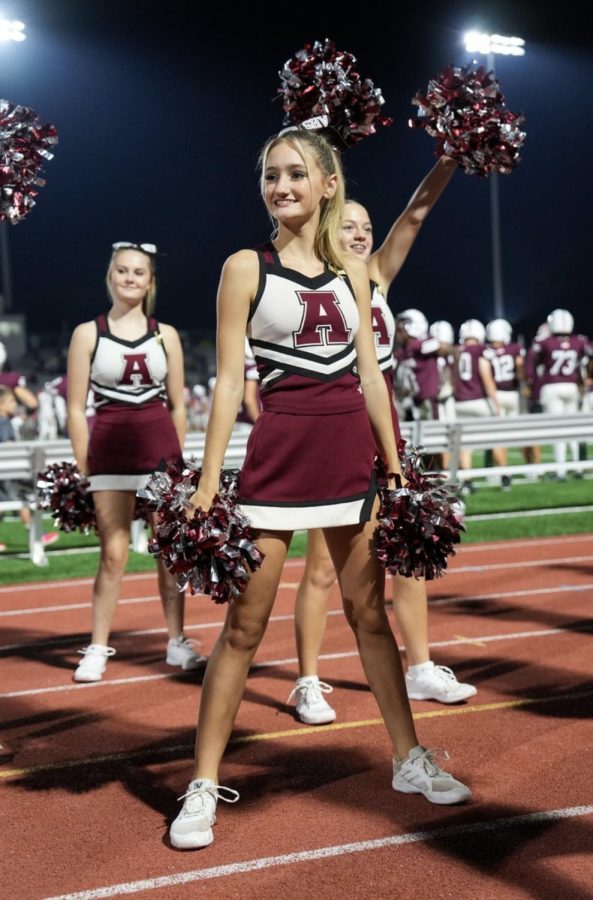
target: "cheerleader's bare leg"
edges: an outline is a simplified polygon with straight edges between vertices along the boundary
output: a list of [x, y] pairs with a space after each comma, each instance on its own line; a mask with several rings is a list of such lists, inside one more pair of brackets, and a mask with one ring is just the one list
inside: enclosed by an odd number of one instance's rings
[[94, 583], [92, 604], [93, 618], [92, 644], [107, 645], [114, 615], [121, 591], [121, 583], [128, 559], [131, 524], [135, 505], [135, 494], [131, 491], [95, 491], [93, 497], [101, 548], [99, 569]]
[[362, 525], [323, 529], [338, 576], [345, 614], [356, 638], [362, 664], [370, 687], [378, 704], [393, 745], [394, 756], [403, 760], [418, 743], [406, 690], [400, 654], [384, 608], [385, 572], [370, 550], [376, 523], [372, 520]]
[[400, 635], [403, 641], [408, 666], [418, 665], [427, 662], [430, 658], [430, 652], [428, 644], [428, 606], [425, 579], [408, 578], [397, 574], [393, 579], [393, 611]]
[[295, 631], [300, 677], [318, 675], [318, 660], [325, 631], [327, 614], [327, 605], [330, 592], [336, 580], [336, 573], [321, 529], [311, 529], [308, 533], [304, 576], [298, 588], [295, 609]]
[[251, 574], [247, 588], [241, 596], [229, 604], [224, 625], [209, 659], [203, 683], [196, 738], [194, 778], [209, 778], [218, 784], [218, 768], [229, 739], [243, 693], [250, 664], [265, 632], [275, 599], [292, 534], [288, 532], [260, 533], [256, 543], [265, 555], [261, 568]]

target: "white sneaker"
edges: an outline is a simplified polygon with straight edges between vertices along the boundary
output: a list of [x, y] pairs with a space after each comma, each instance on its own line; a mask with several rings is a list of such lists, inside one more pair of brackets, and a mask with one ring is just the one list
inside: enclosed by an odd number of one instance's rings
[[434, 700], [444, 703], [456, 703], [467, 699], [477, 694], [477, 689], [472, 685], [458, 682], [452, 670], [445, 666], [437, 666], [431, 660], [422, 671], [415, 673], [406, 672], [405, 679], [408, 698], [415, 700]]
[[298, 678], [295, 686], [288, 698], [288, 703], [296, 694], [296, 711], [299, 718], [304, 724], [311, 725], [332, 723], [336, 718], [336, 712], [323, 697], [323, 693], [331, 693], [334, 689], [329, 685], [320, 681], [316, 675]]
[[167, 646], [166, 663], [173, 666], [180, 666], [184, 671], [195, 670], [206, 666], [207, 657], [193, 649], [197, 645], [197, 641], [186, 638], [182, 635], [178, 638], [170, 639]]
[[[207, 846], [213, 842], [212, 826], [216, 821], [216, 808], [218, 799], [231, 803], [239, 801], [239, 793], [232, 789], [217, 785], [210, 779], [197, 779], [190, 782], [187, 792], [178, 799], [185, 801], [180, 812], [171, 825], [169, 834], [172, 845], [178, 849], [194, 849]], [[223, 796], [222, 791], [227, 791], [230, 796]]]
[[445, 805], [461, 803], [465, 802], [471, 798], [471, 792], [468, 787], [440, 768], [436, 762], [433, 755], [436, 751], [430, 751], [420, 745], [410, 750], [407, 758], [401, 762], [394, 761], [392, 787], [397, 791], [404, 793], [421, 793], [432, 803]]
[[102, 680], [102, 676], [105, 670], [108, 657], [115, 655], [116, 649], [104, 645], [96, 644], [92, 644], [78, 651], [83, 657], [74, 673], [73, 677], [74, 681], [81, 682], [94, 682]]

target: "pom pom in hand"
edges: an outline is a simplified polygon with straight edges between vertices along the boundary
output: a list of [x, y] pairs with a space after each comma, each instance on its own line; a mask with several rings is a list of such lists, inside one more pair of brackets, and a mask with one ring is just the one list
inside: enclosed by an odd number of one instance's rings
[[456, 497], [451, 487], [444, 484], [444, 475], [440, 473], [427, 473], [423, 471], [423, 459], [425, 450], [408, 446], [406, 453], [400, 452], [403, 478], [408, 482], [404, 487], [389, 488], [386, 483], [388, 476], [382, 461], [377, 461], [379, 484], [380, 507], [378, 515], [379, 524], [375, 535], [375, 553], [388, 572], [408, 576], [423, 577], [429, 580], [443, 576], [449, 557], [455, 553], [454, 545], [459, 543], [463, 526]]
[[51, 149], [58, 141], [57, 132], [54, 126], [49, 124], [41, 125], [34, 110], [0, 99], [0, 221], [5, 220], [15, 223], [23, 219], [34, 205], [38, 187], [42, 187], [46, 183], [41, 176], [43, 162], [54, 158]]
[[154, 538], [149, 542], [149, 551], [162, 559], [167, 568], [175, 575], [180, 591], [189, 586], [191, 592], [211, 595], [215, 603], [224, 603], [240, 595], [247, 585], [250, 571], [255, 571], [263, 560], [263, 555], [250, 538], [250, 522], [238, 509], [235, 502], [238, 488], [238, 470], [221, 472], [221, 488], [208, 511], [197, 509], [190, 520], [184, 513], [190, 506], [189, 499], [196, 491], [202, 470], [192, 461], [185, 465], [179, 461], [171, 461], [164, 472], [155, 472], [139, 496], [149, 501], [150, 507], [158, 511], [159, 519]]
[[449, 66], [430, 80], [425, 94], [418, 92], [411, 102], [419, 107], [417, 118], [409, 120], [410, 126], [423, 128], [436, 139], [435, 156], [447, 155], [458, 162], [466, 173], [487, 176], [492, 173], [507, 174], [515, 168], [520, 160], [519, 151], [527, 135], [520, 129], [525, 117], [507, 109], [497, 81], [482, 67], [475, 69], [468, 65], [463, 67]]
[[96, 528], [95, 512], [92, 496], [88, 491], [89, 482], [81, 473], [75, 463], [63, 462], [49, 465], [39, 476], [37, 481], [38, 505], [40, 509], [49, 510], [54, 516], [54, 525], [64, 532], [79, 530], [85, 534]]
[[356, 58], [349, 52], [337, 50], [333, 42], [327, 39], [323, 42], [316, 41], [312, 44], [307, 44], [285, 63], [280, 75], [281, 85], [278, 91], [283, 96], [284, 126], [297, 126], [310, 119], [321, 116], [328, 116], [328, 126], [326, 136], [337, 149], [344, 149], [353, 145], [376, 132], [377, 127], [390, 125], [393, 120], [380, 114], [384, 99], [379, 88], [375, 88], [371, 78], [362, 79], [355, 68]]

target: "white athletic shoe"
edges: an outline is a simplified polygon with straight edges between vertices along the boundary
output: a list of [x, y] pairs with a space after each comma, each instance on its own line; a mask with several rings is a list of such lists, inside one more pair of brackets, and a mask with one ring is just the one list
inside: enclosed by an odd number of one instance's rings
[[[216, 808], [218, 799], [231, 803], [239, 801], [239, 793], [232, 789], [217, 785], [211, 779], [197, 779], [190, 782], [187, 792], [179, 799], [184, 801], [183, 807], [171, 825], [169, 834], [172, 845], [178, 849], [195, 849], [207, 846], [213, 842], [212, 826], [216, 823]], [[223, 791], [228, 792], [229, 796], [224, 796]]]
[[92, 644], [78, 651], [83, 657], [74, 673], [73, 678], [75, 682], [96, 682], [101, 680], [106, 667], [108, 657], [115, 655], [116, 651], [114, 648], [98, 644]]
[[166, 663], [173, 666], [179, 666], [185, 671], [194, 670], [205, 667], [207, 661], [207, 657], [193, 649], [197, 645], [197, 641], [186, 638], [182, 635], [178, 638], [169, 640], [167, 646]]
[[444, 703], [456, 703], [467, 699], [477, 694], [477, 689], [472, 685], [459, 682], [449, 667], [436, 665], [430, 660], [420, 672], [406, 673], [405, 680], [408, 698], [415, 700], [434, 700]]
[[323, 697], [324, 693], [331, 693], [334, 689], [329, 685], [319, 680], [316, 675], [297, 678], [296, 684], [288, 698], [288, 703], [296, 694], [296, 711], [299, 718], [304, 724], [312, 725], [332, 723], [336, 718], [336, 712]]
[[410, 750], [407, 758], [402, 761], [393, 760], [393, 774], [392, 787], [397, 791], [404, 793], [422, 793], [431, 803], [446, 805], [462, 803], [468, 801], [471, 797], [471, 792], [468, 787], [440, 768], [433, 755], [437, 751], [430, 751], [420, 745]]

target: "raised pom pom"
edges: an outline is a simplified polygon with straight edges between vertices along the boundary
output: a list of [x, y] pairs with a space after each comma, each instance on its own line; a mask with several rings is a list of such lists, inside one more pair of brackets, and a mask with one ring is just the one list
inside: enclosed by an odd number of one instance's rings
[[149, 507], [158, 511], [158, 522], [154, 537], [149, 543], [149, 551], [162, 559], [165, 565], [175, 576], [180, 591], [188, 587], [192, 593], [209, 594], [216, 603], [224, 603], [238, 596], [244, 591], [249, 579], [249, 573], [259, 568], [264, 557], [251, 538], [249, 521], [236, 506], [239, 472], [235, 470], [221, 472], [221, 488], [208, 511], [197, 509], [189, 520], [185, 511], [190, 507], [189, 499], [197, 489], [201, 471], [193, 460], [185, 464], [179, 461], [171, 461], [164, 472], [155, 472], [139, 496], [148, 501]]
[[337, 50], [333, 41], [327, 39], [307, 44], [285, 63], [280, 74], [281, 86], [277, 89], [283, 99], [284, 126], [297, 126], [308, 120], [320, 116], [328, 116], [327, 137], [337, 150], [349, 147], [375, 133], [378, 127], [390, 125], [393, 120], [380, 114], [384, 99], [379, 88], [375, 88], [371, 78], [362, 78], [356, 70], [356, 56], [346, 51]]
[[520, 162], [519, 152], [527, 135], [520, 129], [525, 117], [507, 109], [497, 80], [482, 67], [474, 68], [471, 64], [463, 67], [448, 66], [429, 81], [426, 93], [417, 92], [411, 103], [419, 107], [417, 118], [409, 120], [410, 126], [423, 128], [436, 139], [435, 157], [446, 155], [457, 161], [466, 173], [484, 177], [494, 173], [509, 174]]
[[383, 464], [377, 460], [379, 484], [380, 507], [378, 515], [379, 524], [375, 536], [375, 553], [388, 572], [405, 576], [423, 577], [428, 580], [441, 577], [446, 569], [449, 557], [455, 554], [455, 545], [459, 543], [464, 529], [461, 519], [459, 504], [451, 486], [445, 486], [443, 473], [425, 473], [424, 466], [426, 451], [407, 445], [405, 456], [401, 455], [402, 474], [407, 483], [392, 490], [387, 485], [388, 475]]
[[41, 125], [34, 110], [0, 99], [0, 220], [9, 221], [14, 224], [23, 219], [35, 204], [36, 188], [44, 186], [45, 182], [41, 176], [43, 163], [54, 158], [51, 149], [58, 141], [57, 132], [54, 126], [49, 124]]
[[96, 528], [95, 512], [92, 496], [88, 491], [89, 482], [73, 462], [61, 462], [49, 465], [38, 477], [37, 487], [39, 509], [48, 510], [54, 515], [54, 525], [64, 532], [79, 530], [85, 534]]

